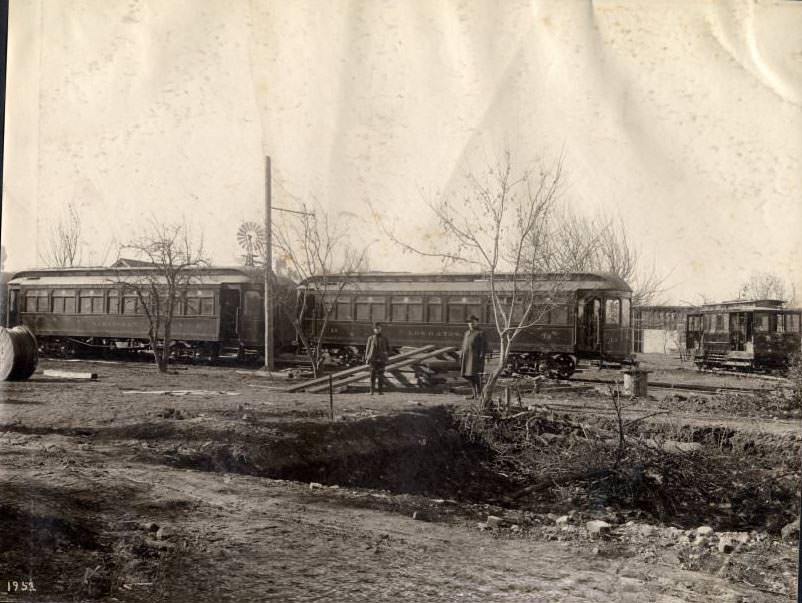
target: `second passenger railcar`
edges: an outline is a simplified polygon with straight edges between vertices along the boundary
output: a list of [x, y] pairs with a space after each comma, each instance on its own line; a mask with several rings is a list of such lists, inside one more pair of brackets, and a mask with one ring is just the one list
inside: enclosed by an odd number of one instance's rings
[[[498, 351], [498, 336], [494, 321], [488, 279], [480, 274], [445, 274], [368, 273], [331, 277], [314, 277], [300, 284], [311, 296], [313, 291], [323, 298], [315, 301], [316, 305], [329, 304], [331, 312], [323, 340], [324, 345], [339, 353], [359, 358], [374, 321], [380, 321], [393, 347], [426, 345], [460, 346], [469, 315], [477, 315], [492, 348]], [[536, 304], [532, 315], [538, 319], [517, 337], [513, 345], [511, 360], [514, 369], [522, 370], [536, 366], [565, 379], [574, 372], [578, 359], [588, 359], [627, 362], [632, 360], [631, 289], [624, 280], [612, 275], [591, 273], [538, 274], [533, 284], [518, 282], [515, 289], [535, 292]], [[320, 332], [322, 311], [318, 310], [305, 318], [304, 329], [311, 334]], [[495, 286], [502, 296], [511, 295], [513, 284], [510, 275], [496, 276]], [[519, 318], [524, 306], [517, 306], [513, 311], [513, 318]]]

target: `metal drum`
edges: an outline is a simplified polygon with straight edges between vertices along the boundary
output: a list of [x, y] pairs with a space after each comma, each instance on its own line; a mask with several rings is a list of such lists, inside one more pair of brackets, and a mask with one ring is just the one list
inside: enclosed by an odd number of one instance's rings
[[0, 328], [0, 380], [7, 381], [18, 381], [27, 379], [35, 372], [38, 362], [37, 340], [33, 333], [27, 327], [19, 326], [11, 329]]

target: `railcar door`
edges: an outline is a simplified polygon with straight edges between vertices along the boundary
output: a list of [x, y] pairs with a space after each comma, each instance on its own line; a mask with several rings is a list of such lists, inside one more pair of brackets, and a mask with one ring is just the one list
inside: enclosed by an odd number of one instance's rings
[[751, 312], [747, 313], [743, 312], [734, 312], [730, 314], [729, 323], [730, 340], [731, 350], [736, 351], [745, 351], [748, 344], [752, 343], [753, 314]]
[[689, 314], [686, 319], [686, 350], [693, 350], [701, 347], [703, 336], [703, 318], [701, 314]]
[[8, 320], [6, 326], [11, 327], [17, 326], [19, 323], [19, 312], [20, 294], [19, 289], [11, 289], [9, 292]]
[[220, 294], [220, 337], [223, 341], [237, 339], [239, 334], [239, 320], [240, 290], [221, 289]]
[[577, 346], [580, 351], [587, 352], [596, 352], [600, 350], [601, 334], [601, 300], [596, 297], [586, 299], [579, 298], [577, 310], [577, 327], [578, 331], [577, 340]]

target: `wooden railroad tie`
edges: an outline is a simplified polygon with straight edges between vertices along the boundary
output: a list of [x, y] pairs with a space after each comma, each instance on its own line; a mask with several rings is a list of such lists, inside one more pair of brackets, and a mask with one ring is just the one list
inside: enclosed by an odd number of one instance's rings
[[[400, 387], [411, 387], [414, 385], [400, 369], [414, 365], [424, 360], [453, 352], [457, 349], [452, 346], [435, 349], [433, 345], [429, 345], [394, 356], [389, 359], [389, 363], [385, 368], [385, 373], [391, 377]], [[370, 365], [363, 365], [332, 374], [332, 386], [338, 388], [365, 379], [370, 373]], [[294, 386], [286, 391], [306, 391], [312, 393], [324, 392], [328, 387], [328, 376]]]

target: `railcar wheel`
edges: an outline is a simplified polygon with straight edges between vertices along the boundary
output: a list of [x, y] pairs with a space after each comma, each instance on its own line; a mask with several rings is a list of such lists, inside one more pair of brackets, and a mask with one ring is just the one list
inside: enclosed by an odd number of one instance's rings
[[568, 379], [575, 372], [576, 366], [576, 362], [573, 357], [567, 354], [557, 354], [549, 357], [546, 362], [546, 373], [550, 378], [563, 379]]
[[58, 353], [59, 356], [66, 359], [74, 359], [77, 355], [77, 349], [75, 345], [72, 341], [66, 340], [61, 342]]

